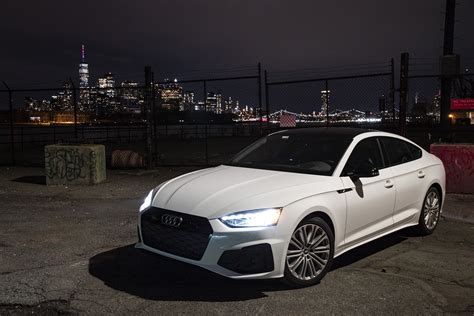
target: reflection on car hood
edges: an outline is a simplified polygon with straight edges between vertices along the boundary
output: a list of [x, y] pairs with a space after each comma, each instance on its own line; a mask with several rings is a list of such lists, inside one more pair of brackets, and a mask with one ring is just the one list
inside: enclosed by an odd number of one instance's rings
[[284, 206], [302, 198], [312, 195], [336, 189], [337, 178], [332, 177], [248, 168], [229, 166], [222, 166], [206, 169], [183, 175], [169, 181], [160, 188], [153, 201], [153, 206], [204, 217], [215, 218], [231, 212], [253, 209]]

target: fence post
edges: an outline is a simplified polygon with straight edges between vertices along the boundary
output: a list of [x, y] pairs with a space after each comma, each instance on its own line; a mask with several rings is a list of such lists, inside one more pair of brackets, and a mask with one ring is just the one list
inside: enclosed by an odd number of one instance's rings
[[74, 84], [72, 78], [69, 78], [70, 83], [72, 87], [73, 93], [73, 97], [74, 115], [74, 129], [75, 141], [77, 144], [78, 139], [77, 120], [77, 92]]
[[14, 133], [14, 121], [13, 102], [13, 98], [12, 91], [5, 81], [2, 81], [3, 85], [5, 86], [8, 91], [9, 105], [9, 110], [10, 130], [10, 135], [11, 155], [11, 162], [12, 166], [15, 166], [16, 162], [15, 158], [15, 154]]
[[330, 98], [329, 87], [328, 80], [325, 80], [325, 93], [326, 111], [326, 124], [328, 128], [330, 124], [329, 107], [329, 96]]
[[158, 153], [157, 142], [157, 121], [156, 117], [157, 113], [156, 104], [156, 90], [155, 83], [154, 72], [152, 72], [152, 101], [153, 99], [152, 106], [153, 106], [152, 111], [153, 131], [153, 155], [155, 163], [156, 166], [157, 157]]
[[405, 137], [406, 131], [406, 120], [408, 92], [408, 76], [409, 54], [407, 53], [401, 53], [400, 77], [400, 94], [399, 117], [399, 134]]
[[269, 88], [268, 81], [267, 70], [265, 70], [264, 73], [265, 94], [265, 102], [266, 110], [267, 128], [267, 133], [269, 128], [270, 124], [270, 120], [269, 97], [269, 91], [268, 86]]
[[390, 83], [389, 100], [391, 108], [392, 116], [392, 126], [395, 127], [395, 82], [394, 62], [394, 58], [391, 58], [391, 68]]
[[208, 116], [209, 114], [207, 110], [207, 84], [205, 80], [204, 79], [203, 84], [204, 99], [205, 119], [205, 162], [206, 166], [209, 165], [208, 144], [208, 128], [209, 120]]
[[262, 92], [261, 83], [262, 85], [261, 76], [261, 64], [259, 61], [258, 66], [258, 97], [259, 111], [260, 121], [259, 119], [260, 129], [260, 135], [262, 132], [262, 122], [263, 118], [262, 111]]
[[146, 141], [147, 163], [147, 167], [152, 168], [153, 161], [152, 154], [152, 136], [153, 131], [151, 121], [152, 119], [150, 93], [151, 95], [152, 80], [151, 67], [146, 65], [145, 70], [145, 100], [146, 122]]

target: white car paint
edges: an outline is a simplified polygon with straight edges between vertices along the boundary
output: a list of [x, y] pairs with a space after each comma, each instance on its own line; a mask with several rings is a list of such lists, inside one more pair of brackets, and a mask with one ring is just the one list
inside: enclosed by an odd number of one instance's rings
[[[246, 168], [224, 165], [197, 171], [169, 180], [158, 189], [150, 205], [154, 207], [208, 218], [214, 232], [201, 260], [194, 260], [181, 257], [152, 248], [139, 241], [135, 247], [196, 265], [231, 278], [272, 278], [283, 277], [286, 253], [291, 235], [300, 221], [310, 214], [317, 212], [323, 213], [330, 218], [334, 229], [335, 257], [353, 248], [400, 229], [410, 226], [417, 225], [424, 197], [430, 186], [437, 183], [441, 189], [444, 202], [445, 184], [444, 167], [439, 159], [422, 149], [422, 158], [404, 164], [379, 170], [380, 175], [372, 178], [361, 178], [363, 197], [357, 192], [358, 188], [350, 178], [340, 176], [346, 162], [357, 143], [363, 139], [378, 136], [385, 136], [398, 138], [418, 146], [405, 138], [389, 133], [373, 131], [356, 135], [332, 175], [326, 176]], [[240, 274], [218, 266], [217, 262], [224, 251], [262, 243], [269, 243], [272, 248], [275, 269], [270, 272], [255, 274]], [[272, 207], [283, 207], [277, 226], [252, 228], [231, 228], [222, 223], [218, 217], [235, 212]], [[341, 194], [336, 191], [343, 189], [353, 189]], [[138, 220], [140, 227], [141, 213]]]

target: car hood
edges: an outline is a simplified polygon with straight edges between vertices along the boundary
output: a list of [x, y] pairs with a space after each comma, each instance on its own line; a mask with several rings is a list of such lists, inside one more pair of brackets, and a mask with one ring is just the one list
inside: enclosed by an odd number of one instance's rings
[[156, 207], [209, 218], [216, 218], [232, 212], [254, 209], [285, 206], [293, 202], [308, 196], [339, 189], [341, 183], [335, 177], [267, 170], [229, 166], [223, 165], [218, 167], [201, 170], [183, 175], [166, 182], [158, 191], [153, 200], [152, 205]]

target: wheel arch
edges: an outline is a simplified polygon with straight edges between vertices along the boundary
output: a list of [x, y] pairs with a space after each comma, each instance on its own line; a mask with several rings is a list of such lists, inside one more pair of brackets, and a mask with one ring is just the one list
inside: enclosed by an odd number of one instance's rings
[[325, 221], [330, 227], [333, 234], [334, 236], [335, 234], [335, 227], [333, 221], [330, 216], [326, 213], [318, 210], [319, 211], [314, 211], [305, 216], [298, 224], [308, 219], [315, 217], [319, 217]]
[[440, 195], [441, 202], [440, 204], [442, 207], [444, 200], [444, 193], [441, 185], [437, 182], [432, 182], [434, 183], [431, 183], [427, 191], [431, 188], [433, 187], [437, 189], [439, 191]]

